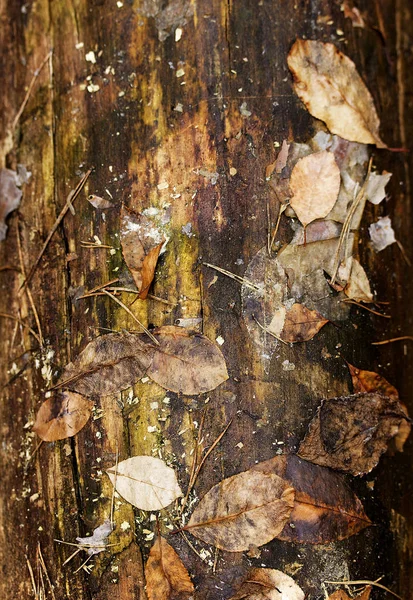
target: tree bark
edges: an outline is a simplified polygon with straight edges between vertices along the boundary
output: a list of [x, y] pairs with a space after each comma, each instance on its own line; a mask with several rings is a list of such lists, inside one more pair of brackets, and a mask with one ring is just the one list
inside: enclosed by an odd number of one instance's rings
[[[204, 415], [204, 445], [208, 448], [232, 418], [231, 427], [204, 466], [195, 485], [198, 498], [219, 481], [273, 456], [279, 447], [295, 451], [321, 399], [345, 394], [352, 388], [344, 359], [362, 368], [380, 372], [395, 385], [412, 413], [411, 341], [372, 347], [371, 341], [412, 334], [412, 277], [397, 244], [376, 255], [368, 244], [367, 224], [388, 213], [407, 256], [413, 256], [411, 201], [411, 154], [374, 150], [376, 169], [393, 172], [387, 204], [365, 209], [358, 250], [380, 301], [389, 301], [390, 322], [353, 307], [349, 318], [338, 327], [328, 324], [311, 342], [280, 346], [265, 368], [243, 322], [239, 283], [202, 265], [210, 262], [242, 277], [250, 260], [267, 242], [267, 205], [274, 225], [279, 203], [265, 178], [265, 167], [276, 159], [275, 141], [307, 142], [314, 134], [316, 123], [294, 94], [285, 57], [297, 36], [332, 42], [354, 60], [374, 98], [382, 123], [381, 134], [390, 147], [408, 147], [413, 133], [413, 18], [409, 0], [360, 2], [358, 7], [366, 12], [366, 29], [354, 28], [337, 1], [223, 0], [50, 1], [38, 0], [33, 3], [3, 2], [0, 10], [3, 34], [1, 71], [2, 107], [1, 168], [24, 164], [33, 175], [24, 187], [22, 206], [9, 217], [7, 239], [1, 243], [0, 312], [19, 318], [1, 317], [2, 422], [2, 487], [0, 511], [1, 598], [145, 599], [143, 564], [152, 545], [143, 530], [155, 528], [148, 516], [116, 498], [114, 545], [94, 558], [92, 571], [77, 570], [86, 554], [62, 565], [74, 549], [54, 540], [72, 542], [90, 532], [109, 516], [113, 489], [104, 471], [118, 460], [141, 453], [173, 457], [184, 490], [188, 482], [198, 424]], [[119, 242], [119, 210], [122, 203], [138, 211], [155, 207], [167, 222], [171, 238], [159, 263], [151, 294], [160, 299], [137, 300], [130, 308], [145, 325], [174, 324], [177, 319], [202, 317], [203, 333], [213, 341], [221, 335], [230, 379], [207, 396], [179, 397], [154, 384], [138, 383], [130, 393], [101, 398], [91, 421], [74, 438], [40, 445], [30, 426], [52, 379], [92, 339], [108, 330], [136, 330], [136, 322], [108, 297], [77, 299], [84, 292], [111, 280], [127, 277]], [[403, 454], [383, 457], [377, 469], [364, 479], [350, 481], [375, 525], [347, 540], [324, 546], [295, 545], [275, 540], [263, 547], [259, 558], [220, 552], [203, 560], [178, 536], [168, 536], [196, 583], [196, 600], [230, 598], [235, 583], [252, 565], [276, 568], [293, 575], [310, 599], [323, 598], [323, 581], [346, 578], [374, 580], [384, 575], [383, 583], [406, 599], [413, 592], [412, 445], [409, 441]], [[20, 288], [68, 196], [83, 174], [94, 167], [86, 186], [54, 234], [27, 288]], [[39, 73], [16, 128], [11, 127], [35, 71], [51, 50], [51, 57]], [[89, 193], [112, 199], [115, 208], [97, 212], [85, 199]], [[41, 571], [46, 596], [35, 595], [28, 564], [32, 567], [37, 591]], [[289, 224], [282, 220], [278, 239], [289, 241]], [[84, 247], [83, 241], [97, 241], [114, 249]], [[27, 326], [40, 333], [44, 341], [42, 349]], [[40, 547], [53, 593], [40, 564]], [[283, 362], [294, 363], [294, 370], [284, 371]], [[27, 290], [39, 315], [37, 322]]]

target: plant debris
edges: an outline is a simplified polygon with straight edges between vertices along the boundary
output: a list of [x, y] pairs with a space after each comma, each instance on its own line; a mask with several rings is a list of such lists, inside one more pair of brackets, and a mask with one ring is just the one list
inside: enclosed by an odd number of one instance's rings
[[194, 592], [194, 587], [187, 570], [175, 550], [168, 544], [164, 537], [158, 536], [155, 541], [150, 551], [149, 557], [145, 567], [146, 589], [149, 600], [172, 600], [179, 597], [180, 600], [185, 600], [188, 596]]
[[379, 135], [379, 129], [380, 123], [371, 94], [360, 76], [353, 61], [343, 54], [332, 44], [319, 41], [298, 39], [293, 45], [288, 56], [288, 65], [294, 77], [294, 90], [313, 116], [325, 122], [329, 130], [345, 139], [364, 144], [374, 144], [379, 148], [387, 148]]
[[389, 216], [386, 216], [379, 219], [376, 223], [372, 223], [369, 227], [369, 232], [373, 248], [376, 252], [380, 252], [388, 246], [396, 242], [395, 233], [393, 229], [391, 224], [391, 220]]
[[329, 596], [327, 600], [369, 600], [372, 590], [372, 586], [366, 586], [365, 589], [356, 596], [350, 596], [343, 590], [338, 590]]
[[396, 436], [403, 421], [408, 418], [398, 400], [376, 393], [364, 393], [345, 397], [327, 399], [323, 401], [309, 427], [308, 432], [300, 445], [298, 453], [300, 457], [320, 465], [347, 472], [356, 476], [368, 473], [375, 467], [382, 453], [386, 451], [389, 441]]
[[73, 436], [82, 429], [89, 419], [94, 403], [80, 394], [69, 391], [57, 391], [54, 395], [44, 401], [39, 410], [32, 430], [44, 441], [52, 442]]
[[281, 571], [273, 569], [263, 568], [255, 568], [250, 570], [237, 592], [230, 600], [304, 600], [305, 594], [292, 578]]
[[94, 529], [92, 536], [81, 538], [83, 537], [77, 537], [76, 540], [79, 544], [85, 547], [87, 554], [91, 556], [105, 551], [107, 543], [107, 539], [113, 530], [113, 526], [110, 520], [106, 519], [103, 524]]
[[18, 185], [18, 176], [15, 170], [3, 168], [0, 171], [0, 242], [6, 238], [7, 227], [6, 222], [6, 216], [19, 207], [22, 195], [22, 191]]
[[294, 491], [290, 485], [277, 475], [273, 473], [262, 473], [250, 470], [226, 479], [215, 486], [204, 496], [192, 515], [188, 524], [184, 529], [206, 542], [229, 552], [238, 552], [248, 550], [251, 544], [260, 546], [272, 540], [283, 529], [289, 518], [294, 502]]
[[118, 463], [117, 465], [107, 470], [109, 477], [117, 492], [128, 502], [141, 510], [154, 511], [167, 507], [175, 500], [182, 495], [174, 470], [166, 465], [161, 459], [149, 456], [134, 456]]
[[99, 210], [103, 210], [111, 208], [114, 206], [112, 202], [93, 194], [92, 194], [87, 197], [87, 199], [91, 205], [95, 208]]

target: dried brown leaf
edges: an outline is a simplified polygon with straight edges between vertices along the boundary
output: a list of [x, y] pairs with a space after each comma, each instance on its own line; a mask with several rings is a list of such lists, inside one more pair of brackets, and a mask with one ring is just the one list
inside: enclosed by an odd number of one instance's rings
[[324, 318], [315, 310], [309, 310], [302, 304], [296, 303], [286, 312], [283, 327], [279, 335], [281, 339], [287, 342], [302, 342], [311, 340], [329, 320]]
[[33, 429], [42, 440], [51, 442], [73, 436], [82, 429], [90, 417], [93, 405], [93, 402], [89, 400], [80, 394], [68, 391], [58, 391], [44, 402], [39, 409]]
[[120, 235], [123, 255], [126, 263], [131, 272], [139, 293], [139, 298], [144, 299], [146, 298], [154, 276], [155, 269], [160, 252], [165, 240], [161, 231], [145, 215], [136, 213], [122, 206], [121, 215], [121, 228]]
[[165, 326], [157, 329], [153, 332], [155, 337], [159, 342], [159, 346], [155, 348], [152, 362], [147, 371], [148, 376], [161, 386], [169, 390], [187, 395], [199, 394], [213, 390], [228, 378], [225, 360], [218, 346], [212, 342], [205, 336], [198, 333], [189, 331], [185, 328], [174, 326]]
[[327, 600], [369, 600], [372, 589], [373, 586], [367, 585], [362, 592], [355, 597], [351, 597], [343, 590], [336, 590], [333, 594], [329, 596]]
[[330, 131], [348, 140], [365, 144], [374, 144], [381, 149], [387, 147], [380, 138], [379, 133], [380, 122], [370, 93], [357, 71], [355, 64], [332, 44], [318, 41], [298, 39], [292, 47], [288, 56], [288, 65], [294, 77], [294, 89], [309, 111], [313, 116], [325, 122]]
[[293, 454], [277, 456], [257, 465], [251, 469], [266, 473], [274, 473], [278, 475], [293, 487], [295, 491], [294, 507], [287, 523], [282, 531], [277, 535], [278, 539], [303, 543], [324, 544], [347, 538], [370, 525], [370, 521], [365, 514], [362, 504], [345, 482], [343, 476], [328, 469], [303, 460]]
[[384, 171], [381, 175], [375, 172], [371, 172], [366, 186], [366, 198], [372, 203], [376, 205], [382, 202], [382, 201], [386, 196], [385, 187], [389, 181], [392, 175], [393, 174], [388, 172]]
[[376, 393], [365, 393], [344, 397], [332, 398], [323, 401], [310, 425], [307, 433], [299, 448], [299, 456], [320, 465], [348, 472], [356, 476], [368, 473], [375, 467], [382, 453], [386, 451], [389, 441], [397, 435], [401, 424], [407, 417], [399, 401]]
[[88, 396], [97, 395], [107, 395], [116, 393], [132, 385], [145, 374], [152, 361], [154, 349], [152, 345], [145, 343], [142, 334], [123, 334], [111, 333], [99, 337], [91, 341], [75, 360], [66, 366], [58, 382], [58, 386], [68, 388]]
[[145, 567], [146, 589], [149, 600], [185, 600], [188, 596], [194, 592], [194, 587], [187, 570], [175, 550], [168, 544], [164, 538], [159, 536], [156, 539], [151, 549], [147, 563]]
[[119, 494], [128, 502], [139, 509], [149, 511], [160, 510], [168, 506], [176, 499], [182, 495], [182, 491], [179, 486], [175, 471], [164, 463], [161, 459], [149, 456], [135, 456], [117, 463], [119, 464], [107, 470], [110, 479]]
[[292, 171], [290, 179], [290, 187], [292, 194], [290, 204], [301, 223], [305, 226], [317, 219], [326, 217], [333, 207], [338, 197], [340, 185], [340, 171], [336, 163], [333, 153], [326, 151], [321, 151], [304, 157], [298, 160]]
[[8, 214], [17, 208], [20, 204], [22, 192], [17, 186], [18, 176], [16, 172], [10, 169], [2, 168], [0, 171], [0, 242], [6, 238], [7, 226], [5, 221]]
[[281, 571], [273, 569], [261, 568], [255, 568], [250, 571], [237, 592], [230, 600], [304, 600], [305, 594], [292, 578]]
[[278, 535], [288, 521], [294, 502], [294, 490], [289, 484], [273, 473], [265, 474], [250, 470], [226, 479], [215, 486], [204, 496], [192, 515], [186, 529], [205, 542], [230, 552], [237, 552], [248, 550], [251, 544], [262, 546]]
[[351, 299], [353, 299], [359, 302], [364, 302], [369, 303], [373, 301], [373, 295], [371, 291], [370, 284], [366, 272], [359, 262], [356, 259], [352, 258], [347, 262], [350, 262], [351, 266], [350, 274], [346, 285], [344, 288], [344, 293]]

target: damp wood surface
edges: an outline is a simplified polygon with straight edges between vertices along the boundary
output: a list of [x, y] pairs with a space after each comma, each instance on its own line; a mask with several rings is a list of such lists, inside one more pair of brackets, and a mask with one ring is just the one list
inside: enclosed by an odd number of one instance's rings
[[[0, 167], [26, 166], [33, 174], [25, 186], [21, 207], [9, 217], [7, 239], [0, 244], [0, 312], [13, 315], [38, 330], [23, 282], [19, 243], [25, 272], [29, 272], [70, 191], [89, 168], [94, 168], [84, 189], [53, 236], [29, 284], [42, 329], [44, 352], [26, 327], [0, 315], [2, 392], [0, 408], [2, 484], [0, 507], [1, 598], [34, 598], [28, 563], [37, 570], [39, 543], [56, 599], [146, 599], [143, 568], [152, 544], [142, 530], [155, 530], [145, 513], [115, 499], [116, 546], [94, 557], [92, 572], [77, 571], [79, 557], [63, 566], [73, 548], [58, 543], [91, 533], [110, 513], [112, 487], [105, 470], [134, 454], [167, 457], [178, 473], [183, 489], [187, 486], [199, 424], [204, 416], [203, 445], [209, 447], [232, 418], [231, 428], [210, 455], [195, 483], [198, 498], [221, 481], [274, 456], [279, 449], [296, 451], [322, 398], [349, 395], [351, 380], [345, 361], [382, 374], [393, 383], [412, 414], [411, 341], [372, 347], [372, 341], [412, 334], [412, 275], [396, 243], [376, 255], [367, 242], [368, 223], [388, 213], [407, 256], [413, 257], [411, 199], [412, 153], [374, 150], [376, 168], [394, 173], [387, 189], [392, 201], [385, 207], [367, 207], [359, 234], [358, 250], [379, 300], [386, 301], [390, 322], [353, 307], [347, 321], [326, 325], [311, 342], [279, 346], [265, 366], [242, 319], [241, 284], [204, 265], [211, 263], [242, 277], [251, 259], [267, 244], [267, 204], [274, 225], [279, 204], [265, 177], [266, 167], [274, 161], [283, 141], [307, 142], [314, 134], [314, 120], [294, 94], [286, 57], [297, 36], [331, 42], [352, 58], [371, 92], [381, 119], [381, 135], [390, 147], [410, 147], [413, 131], [413, 15], [409, 0], [360, 2], [374, 27], [358, 29], [345, 19], [339, 1], [201, 0], [163, 3], [158, 0], [2, 3], [1, 132], [9, 130], [34, 73], [50, 50], [53, 54], [38, 77], [14, 134], [1, 137]], [[94, 337], [109, 331], [138, 331], [138, 324], [109, 297], [76, 298], [110, 280], [128, 281], [120, 247], [120, 205], [139, 212], [152, 208], [170, 238], [159, 260], [149, 298], [137, 300], [130, 308], [145, 326], [173, 325], [179, 319], [202, 319], [202, 333], [213, 341], [220, 340], [230, 379], [208, 394], [179, 397], [150, 381], [98, 401], [91, 420], [75, 438], [40, 445], [30, 428], [48, 386]], [[378, 467], [362, 480], [350, 480], [373, 525], [349, 539], [321, 547], [274, 540], [263, 547], [259, 559], [241, 553], [217, 552], [192, 538], [200, 557], [178, 535], [168, 537], [195, 582], [195, 600], [216, 600], [232, 597], [234, 580], [243, 580], [251, 567], [267, 566], [289, 573], [313, 600], [324, 596], [319, 583], [325, 580], [385, 578], [386, 585], [407, 600], [413, 592], [412, 443], [409, 439], [403, 453], [383, 457]], [[91, 194], [113, 201], [113, 208], [98, 211], [86, 200]], [[282, 220], [278, 239], [288, 240], [289, 226]], [[84, 241], [104, 244], [111, 248], [84, 247]], [[129, 305], [132, 296], [124, 294], [121, 299]], [[91, 51], [96, 62], [84, 58]]]

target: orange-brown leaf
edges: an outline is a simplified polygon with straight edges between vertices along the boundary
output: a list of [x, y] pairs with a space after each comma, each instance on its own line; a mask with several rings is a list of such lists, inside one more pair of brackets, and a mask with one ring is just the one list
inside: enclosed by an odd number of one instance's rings
[[156, 266], [160, 251], [165, 241], [164, 237], [160, 230], [146, 216], [130, 210], [123, 206], [121, 212], [121, 228], [120, 235], [123, 255], [126, 263], [131, 272], [139, 293], [139, 298], [144, 299], [146, 298], [153, 279]]
[[263, 568], [255, 568], [250, 570], [237, 592], [230, 600], [304, 600], [305, 594], [292, 578], [281, 571], [273, 569]]
[[287, 342], [302, 342], [311, 340], [329, 320], [326, 319], [315, 310], [311, 310], [305, 307], [303, 304], [295, 303], [286, 313], [283, 329], [280, 334], [280, 338]]
[[42, 440], [51, 442], [73, 436], [83, 428], [90, 416], [93, 405], [93, 402], [78, 393], [67, 391], [59, 391], [42, 404], [37, 414], [36, 420], [33, 426], [33, 430], [37, 433]]
[[378, 373], [360, 369], [347, 362], [348, 367], [352, 378], [353, 388], [354, 393], [372, 392], [376, 392], [390, 398], [399, 399], [399, 395], [397, 389]]
[[374, 144], [381, 149], [386, 147], [379, 135], [379, 129], [380, 123], [371, 94], [357, 71], [355, 64], [332, 44], [319, 41], [297, 39], [292, 47], [288, 56], [288, 65], [294, 77], [294, 89], [309, 111], [313, 116], [325, 122], [330, 131], [347, 140], [367, 144]]
[[356, 596], [351, 598], [344, 590], [338, 590], [328, 597], [328, 600], [369, 600], [372, 589], [372, 586], [368, 585], [364, 589], [361, 593]]
[[346, 484], [342, 476], [328, 469], [303, 460], [294, 454], [277, 456], [256, 466], [251, 469], [266, 473], [276, 473], [295, 489], [295, 497], [294, 506], [288, 522], [282, 531], [277, 535], [277, 539], [302, 543], [311, 543], [322, 544], [329, 543], [350, 537], [371, 524], [360, 501]]
[[194, 591], [194, 587], [187, 570], [176, 552], [166, 541], [163, 537], [159, 536], [156, 539], [151, 549], [147, 563], [145, 567], [146, 589], [149, 600], [184, 600], [190, 596]]

